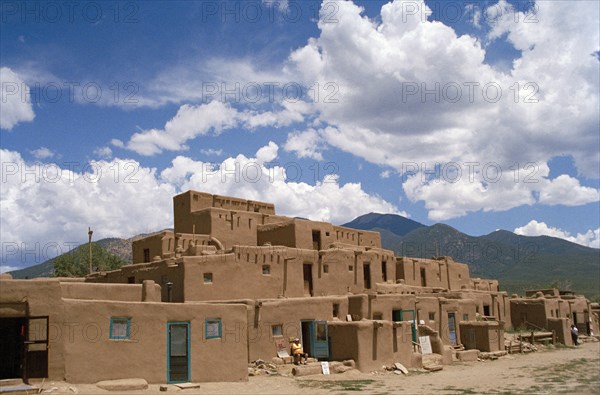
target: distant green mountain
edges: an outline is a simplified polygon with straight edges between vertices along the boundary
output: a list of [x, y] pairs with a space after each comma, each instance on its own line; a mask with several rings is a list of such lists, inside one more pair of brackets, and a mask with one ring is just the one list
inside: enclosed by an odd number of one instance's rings
[[[132, 242], [139, 239], [159, 232], [140, 234], [128, 239], [114, 238], [105, 238], [91, 244], [94, 245], [92, 253], [94, 267], [99, 267], [104, 268], [111, 267], [115, 258], [118, 258], [119, 266], [132, 263]], [[42, 263], [18, 270], [10, 272], [14, 279], [19, 279], [45, 277], [54, 277], [55, 260], [63, 256], [68, 259], [77, 260], [79, 266], [85, 264], [85, 270], [77, 273], [87, 274], [89, 271], [89, 264], [87, 260], [88, 247], [88, 243], [83, 243], [78, 247], [60, 256], [48, 260]], [[96, 252], [96, 247], [101, 247]], [[65, 261], [61, 261], [61, 265], [65, 263]], [[96, 255], [99, 260], [96, 262]], [[173, 229], [164, 229], [168, 231]], [[85, 254], [85, 259], [82, 258]], [[68, 254], [71, 254], [70, 258]], [[81, 258], [79, 254], [82, 254]]]
[[[89, 271], [89, 255], [88, 244], [84, 243], [70, 251], [37, 265], [10, 272], [13, 278], [20, 279], [46, 277], [55, 277], [55, 264], [61, 269], [56, 274], [62, 276], [81, 276], [86, 275]], [[92, 253], [93, 267], [105, 270], [112, 268], [117, 268], [123, 265], [131, 262], [131, 241], [117, 238], [107, 238], [92, 243]]]
[[375, 230], [375, 228], [386, 230], [398, 236], [403, 236], [414, 230], [426, 226], [420, 223], [402, 216], [390, 214], [384, 214], [370, 213], [358, 217], [349, 223], [342, 225], [344, 226], [356, 229], [365, 230]]
[[[476, 237], [465, 234], [447, 225], [437, 224], [430, 226], [420, 226], [402, 235], [395, 233], [397, 227], [389, 224], [405, 223], [408, 219], [395, 215], [370, 213], [367, 221], [362, 221], [356, 229], [382, 231], [382, 247], [392, 250], [398, 255], [428, 258], [439, 255], [451, 256], [454, 260], [468, 264], [473, 277], [498, 279], [502, 290], [523, 295], [526, 289], [543, 288], [554, 286], [566, 290], [571, 290], [584, 294], [592, 300], [600, 300], [600, 250], [586, 247], [557, 238], [545, 236], [532, 237], [518, 235], [505, 230], [499, 230], [483, 236]], [[344, 225], [352, 228], [356, 220]], [[389, 216], [400, 217], [394, 219]]]

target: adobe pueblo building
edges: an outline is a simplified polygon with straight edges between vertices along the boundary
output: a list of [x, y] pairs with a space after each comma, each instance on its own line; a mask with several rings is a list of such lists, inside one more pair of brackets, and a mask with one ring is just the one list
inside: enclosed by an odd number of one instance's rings
[[426, 259], [396, 257], [392, 251], [381, 248], [380, 233], [346, 228], [326, 223], [276, 215], [273, 204], [190, 191], [174, 196], [174, 230], [159, 232], [133, 243], [133, 263], [115, 271], [94, 273], [84, 279], [1, 280], [0, 284], [1, 378], [11, 377], [64, 379], [72, 383], [139, 377], [153, 383], [199, 381], [247, 381], [247, 364], [258, 359], [269, 361], [290, 351], [289, 340], [298, 336], [310, 356], [325, 361], [354, 360], [356, 368], [367, 372], [398, 361], [407, 367], [422, 367], [423, 355], [432, 352], [444, 364], [473, 355], [472, 349], [487, 352], [504, 351], [504, 323], [523, 324], [531, 323], [553, 329], [560, 340], [568, 342], [570, 319], [585, 320], [591, 309], [586, 299], [564, 305], [554, 317], [537, 311], [551, 312], [557, 302], [551, 297], [529, 299], [511, 298], [499, 290], [498, 281], [471, 278], [468, 266], [443, 256]]

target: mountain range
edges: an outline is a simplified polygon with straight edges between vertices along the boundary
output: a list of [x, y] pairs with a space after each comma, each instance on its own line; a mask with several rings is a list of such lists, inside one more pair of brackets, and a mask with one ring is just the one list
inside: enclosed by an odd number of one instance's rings
[[583, 246], [558, 238], [546, 236], [523, 236], [504, 230], [499, 230], [483, 236], [470, 236], [444, 224], [428, 226], [398, 215], [370, 213], [357, 218], [343, 226], [364, 230], [371, 230], [381, 232], [382, 247], [393, 251], [399, 256], [407, 256], [425, 258], [444, 255], [451, 256], [455, 261], [469, 264], [472, 277], [498, 279], [502, 290], [523, 295], [525, 290], [530, 289], [555, 287], [565, 290], [571, 290], [581, 293], [594, 300], [600, 300], [600, 250]]
[[[565, 290], [571, 290], [585, 295], [592, 300], [600, 301], [600, 250], [579, 245], [562, 239], [546, 236], [523, 236], [504, 230], [499, 230], [483, 236], [471, 236], [445, 224], [425, 225], [399, 215], [369, 213], [343, 225], [350, 228], [380, 232], [383, 248], [394, 251], [396, 255], [426, 258], [444, 255], [451, 256], [455, 261], [469, 264], [472, 277], [498, 279], [502, 290], [523, 295], [525, 290], [531, 289], [555, 287]], [[123, 263], [130, 263], [132, 259], [131, 243], [149, 234], [141, 234], [128, 239], [108, 238], [97, 241], [97, 248], [102, 248], [110, 255], [119, 257]], [[54, 261], [57, 257], [37, 265], [11, 272], [13, 278], [30, 278], [50, 276], [54, 275]]]

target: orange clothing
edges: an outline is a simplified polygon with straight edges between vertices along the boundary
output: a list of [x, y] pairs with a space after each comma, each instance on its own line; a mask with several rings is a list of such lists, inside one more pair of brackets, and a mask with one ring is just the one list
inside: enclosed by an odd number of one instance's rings
[[304, 353], [302, 346], [300, 343], [292, 343], [291, 347], [292, 355], [303, 355]]

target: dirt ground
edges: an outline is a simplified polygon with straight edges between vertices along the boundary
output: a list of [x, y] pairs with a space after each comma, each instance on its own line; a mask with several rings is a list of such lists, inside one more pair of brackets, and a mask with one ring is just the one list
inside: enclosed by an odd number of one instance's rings
[[[411, 371], [408, 376], [398, 375], [391, 372], [363, 373], [354, 370], [341, 374], [326, 376], [307, 376], [295, 379], [290, 373], [291, 367], [285, 366], [280, 376], [262, 376], [250, 377], [248, 382], [226, 383], [201, 383], [200, 388], [182, 390], [172, 385], [168, 385], [167, 392], [159, 392], [159, 385], [153, 384], [145, 391], [126, 391], [127, 394], [179, 393], [186, 394], [336, 394], [360, 392], [370, 394], [470, 394], [481, 393], [504, 394], [554, 394], [558, 393], [579, 394], [600, 394], [600, 342], [584, 344], [576, 348], [552, 347], [531, 353], [510, 355], [493, 360], [454, 364], [434, 373], [425, 373], [418, 371]], [[106, 394], [111, 393], [92, 385], [70, 384], [62, 382], [46, 382], [42, 389], [47, 390], [55, 387], [51, 394]]]

